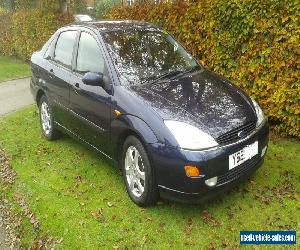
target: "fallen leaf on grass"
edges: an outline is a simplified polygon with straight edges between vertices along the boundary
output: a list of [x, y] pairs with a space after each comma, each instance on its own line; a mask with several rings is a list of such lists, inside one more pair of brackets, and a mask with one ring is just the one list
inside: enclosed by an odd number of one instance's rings
[[210, 244], [206, 247], [210, 250], [212, 250], [216, 249], [215, 245], [212, 243], [208, 243]]
[[35, 230], [38, 230], [39, 227], [39, 223], [37, 219], [34, 214], [30, 211], [29, 206], [28, 206], [26, 201], [25, 198], [20, 195], [15, 195], [15, 199], [20, 206], [22, 210], [22, 211], [25, 216], [29, 221]]
[[16, 177], [16, 175], [15, 171], [14, 171], [9, 163], [7, 158], [4, 152], [0, 149], [0, 177], [6, 185], [7, 184], [13, 184]]
[[145, 219], [148, 221], [152, 221], [152, 218], [150, 216], [146, 216]]
[[82, 182], [82, 177], [79, 175], [78, 175], [74, 177], [74, 180], [78, 182]]
[[189, 218], [187, 223], [190, 227], [193, 223], [193, 222], [192, 218]]
[[239, 249], [237, 245], [234, 245], [229, 248], [232, 250], [238, 250]]
[[162, 222], [160, 222], [159, 225], [160, 228], [164, 228], [166, 225], [166, 223]]
[[187, 223], [185, 230], [188, 235], [192, 230], [193, 228], [193, 222], [192, 218], [188, 218]]
[[264, 195], [263, 196], [260, 192], [259, 194], [256, 194], [255, 197], [259, 202], [265, 204], [265, 205], [269, 205], [272, 201], [272, 197], [271, 196], [266, 194]]
[[205, 210], [203, 210], [200, 215], [202, 220], [203, 220], [203, 222], [212, 226], [216, 227], [220, 225], [220, 222], [219, 222], [209, 213]]
[[95, 219], [101, 223], [103, 223], [105, 220], [103, 213], [103, 209], [101, 208], [99, 209], [95, 210], [97, 211], [92, 211], [91, 214]]
[[261, 189], [256, 191], [255, 198], [262, 203], [266, 205], [268, 205], [274, 200], [281, 202], [282, 199], [287, 198], [291, 199], [292, 200], [297, 200], [297, 194], [293, 183], [295, 183], [295, 175], [293, 171], [289, 171], [285, 170], [287, 171], [282, 171], [280, 174], [280, 178], [277, 180], [276, 185], [272, 188], [265, 186]]
[[54, 249], [55, 244], [58, 244], [62, 242], [62, 240], [55, 241], [52, 237], [43, 237], [35, 240], [31, 245], [30, 249], [32, 250], [49, 249]]
[[63, 242], [63, 238], [61, 238], [56, 242], [59, 244]]
[[226, 239], [225, 238], [222, 242], [221, 246], [224, 250], [228, 245], [228, 243]]
[[228, 208], [227, 206], [227, 215], [229, 219], [233, 219], [234, 215], [234, 214], [229, 206]]

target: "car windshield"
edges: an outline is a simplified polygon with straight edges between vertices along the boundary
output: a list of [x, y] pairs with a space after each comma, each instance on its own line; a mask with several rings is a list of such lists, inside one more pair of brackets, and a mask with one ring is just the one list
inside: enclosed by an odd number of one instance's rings
[[110, 54], [121, 79], [122, 84], [127, 85], [135, 85], [157, 80], [165, 77], [177, 75], [191, 70], [199, 66], [197, 63], [187, 51], [167, 33], [156, 29], [149, 29], [145, 30], [134, 29], [136, 30], [112, 31], [104, 33], [104, 39], [106, 42]]
[[79, 21], [86, 22], [94, 20], [90, 17], [91, 16], [86, 15], [79, 15], [75, 16], [77, 17]]

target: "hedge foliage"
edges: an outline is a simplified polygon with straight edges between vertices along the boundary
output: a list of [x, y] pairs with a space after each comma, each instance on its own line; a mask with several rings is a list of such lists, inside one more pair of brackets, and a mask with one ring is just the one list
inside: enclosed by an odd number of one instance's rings
[[62, 6], [64, 2], [65, 2], [67, 9], [68, 12], [73, 13], [81, 13], [85, 11], [86, 9], [86, 0], [15, 0], [15, 9], [18, 10], [25, 10], [29, 11], [33, 9], [38, 9], [44, 12], [50, 12], [54, 13], [56, 12], [60, 12]]
[[42, 46], [58, 28], [64, 25], [73, 21], [73, 17], [68, 14], [56, 14], [49, 12], [44, 12], [38, 9], [30, 11], [17, 11], [12, 14], [4, 14], [0, 15], [0, 53], [5, 55], [14, 56], [25, 60], [29, 60], [32, 53], [37, 50], [41, 48]]
[[300, 6], [298, 0], [201, 0], [194, 2], [181, 2], [174, 4], [165, 3], [157, 5], [137, 5], [130, 7], [116, 7], [106, 17], [113, 19], [128, 19], [149, 21], [158, 25], [175, 35], [204, 66], [233, 81], [257, 100], [261, 105], [271, 121], [275, 124], [278, 130], [289, 135], [300, 137], [300, 82], [299, 57], [300, 53], [299, 42], [300, 31], [299, 26], [299, 21]]

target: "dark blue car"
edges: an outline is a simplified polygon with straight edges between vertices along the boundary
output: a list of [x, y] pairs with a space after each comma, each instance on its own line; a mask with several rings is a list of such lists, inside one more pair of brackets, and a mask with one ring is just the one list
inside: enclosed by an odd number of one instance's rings
[[40, 50], [32, 55], [32, 72], [31, 89], [40, 111], [40, 121], [43, 134], [47, 140], [56, 139], [61, 131], [65, 132], [85, 143], [112, 161], [122, 169], [127, 191], [130, 197], [137, 205], [144, 206], [154, 204], [159, 197], [180, 201], [199, 202], [225, 191], [245, 179], [262, 164], [268, 146], [268, 123], [258, 104], [232, 83], [205, 69], [168, 33], [151, 24], [132, 21], [100, 21], [71, 25], [58, 30]]

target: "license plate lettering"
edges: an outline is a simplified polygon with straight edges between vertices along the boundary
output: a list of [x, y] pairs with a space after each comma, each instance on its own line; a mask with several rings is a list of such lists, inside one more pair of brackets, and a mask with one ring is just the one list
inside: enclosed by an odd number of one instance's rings
[[238, 151], [234, 153], [229, 156], [229, 170], [241, 164], [255, 156], [257, 153], [258, 155], [258, 143], [256, 140], [256, 142], [252, 144], [247, 146], [239, 151]]

